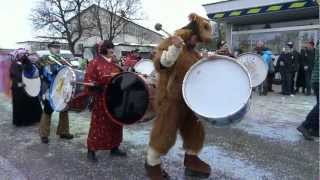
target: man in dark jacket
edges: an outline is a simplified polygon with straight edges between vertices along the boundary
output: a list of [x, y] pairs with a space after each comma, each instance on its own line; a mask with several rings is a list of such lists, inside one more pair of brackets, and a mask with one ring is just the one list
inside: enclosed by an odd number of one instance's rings
[[304, 136], [306, 140], [313, 140], [313, 136], [319, 137], [319, 44], [318, 42], [317, 48], [315, 52], [315, 59], [313, 68], [312, 73], [311, 82], [312, 80], [313, 89], [316, 96], [317, 103], [316, 104], [313, 108], [308, 114], [304, 122], [297, 128], [299, 132], [301, 132], [303, 136]]
[[294, 88], [294, 83], [295, 75], [298, 69], [298, 65], [299, 53], [295, 50], [293, 48], [293, 44], [292, 42], [288, 42], [287, 45], [289, 49], [284, 51], [280, 56], [277, 62], [277, 68], [281, 75], [282, 79], [282, 94], [287, 95], [292, 95], [295, 93]]
[[314, 43], [312, 42], [310, 42], [307, 44], [307, 48], [302, 50], [301, 53], [301, 63], [302, 61], [301, 65], [303, 69], [304, 74], [304, 78], [305, 86], [307, 91], [306, 93], [307, 95], [311, 95], [311, 76], [314, 63], [315, 59], [315, 52]]

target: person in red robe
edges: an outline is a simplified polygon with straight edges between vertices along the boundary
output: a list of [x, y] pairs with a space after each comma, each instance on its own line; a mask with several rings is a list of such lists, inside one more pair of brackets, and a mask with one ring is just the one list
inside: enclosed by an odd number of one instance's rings
[[127, 55], [124, 59], [123, 66], [125, 70], [132, 72], [135, 65], [141, 58], [139, 55], [139, 50], [137, 49], [133, 51]]
[[112, 121], [105, 111], [104, 107], [103, 92], [103, 88], [110, 80], [112, 76], [121, 72], [121, 69], [115, 64], [114, 47], [113, 42], [105, 40], [101, 45], [100, 50], [100, 54], [93, 59], [88, 65], [85, 75], [85, 82], [95, 84], [95, 86], [87, 88], [87, 92], [93, 97], [93, 103], [91, 121], [87, 142], [88, 153], [87, 156], [88, 160], [94, 162], [98, 162], [94, 151], [101, 150], [111, 150], [110, 153], [113, 156], [126, 156], [125, 152], [119, 149], [120, 143], [122, 142], [123, 132], [123, 127], [119, 125]]

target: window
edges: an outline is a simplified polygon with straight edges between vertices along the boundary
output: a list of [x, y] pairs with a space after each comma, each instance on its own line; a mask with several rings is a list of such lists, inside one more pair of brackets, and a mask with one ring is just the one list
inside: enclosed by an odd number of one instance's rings
[[305, 42], [311, 41], [312, 39], [315, 43], [317, 39], [317, 33], [319, 33], [315, 30], [294, 30], [290, 31], [270, 32], [249, 33], [247, 34], [243, 33], [239, 34], [235, 33], [232, 36], [232, 46], [234, 50], [239, 49], [240, 49], [244, 52], [253, 52], [258, 41], [262, 41], [266, 44], [264, 45], [269, 48], [275, 55], [280, 54], [284, 46], [285, 47], [286, 47], [286, 43], [290, 41], [294, 42], [294, 49], [300, 51], [300, 49], [304, 46]]

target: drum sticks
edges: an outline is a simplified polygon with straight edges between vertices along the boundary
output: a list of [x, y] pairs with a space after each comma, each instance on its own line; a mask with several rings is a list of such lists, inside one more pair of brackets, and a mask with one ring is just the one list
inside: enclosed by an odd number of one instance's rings
[[[171, 34], [162, 28], [162, 24], [158, 23], [155, 24], [155, 28], [157, 31], [161, 31], [168, 35], [169, 37], [173, 36]], [[182, 41], [183, 45], [185, 45], [184, 41], [183, 43]]]
[[92, 87], [96, 86], [97, 85], [93, 83], [89, 83], [77, 81], [72, 81], [74, 82], [70, 82], [74, 84], [79, 84]]

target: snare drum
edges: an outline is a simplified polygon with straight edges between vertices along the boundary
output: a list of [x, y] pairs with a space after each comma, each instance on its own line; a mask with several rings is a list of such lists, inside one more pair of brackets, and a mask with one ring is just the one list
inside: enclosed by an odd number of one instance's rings
[[268, 66], [260, 55], [253, 53], [243, 53], [245, 54], [241, 54], [237, 59], [237, 61], [238, 61], [245, 66], [248, 71], [249, 72], [252, 84], [252, 87], [256, 87], [259, 85], [266, 79], [268, 71]]
[[134, 71], [140, 74], [146, 75], [149, 76], [154, 72], [155, 68], [152, 60], [147, 59], [143, 59], [139, 61], [135, 64], [134, 69]]
[[77, 70], [72, 69], [66, 66], [61, 68], [55, 77], [50, 87], [49, 94], [49, 100], [53, 110], [60, 112], [61, 111], [68, 111], [66, 110], [80, 112], [86, 109], [90, 102], [90, 98], [84, 95], [84, 85], [76, 83], [75, 82], [84, 82], [84, 72]]
[[194, 64], [185, 75], [182, 88], [183, 98], [188, 107], [200, 118], [208, 121], [217, 126], [228, 125], [240, 121], [248, 109], [249, 100], [251, 95], [251, 82], [250, 77], [245, 67], [238, 63], [235, 59], [224, 56], [216, 56], [209, 59], [203, 59]]
[[144, 116], [149, 106], [149, 92], [148, 87], [144, 80], [138, 75], [134, 73], [128, 72], [123, 72], [112, 77], [105, 89], [104, 101], [105, 107], [104, 105], [105, 111], [111, 118], [115, 123], [122, 125], [129, 125], [141, 120]]
[[28, 96], [33, 97], [37, 97], [39, 94], [41, 90], [41, 81], [38, 68], [33, 64], [29, 66], [31, 67], [30, 68], [23, 70], [22, 75], [22, 82], [25, 84], [24, 89], [24, 90]]

